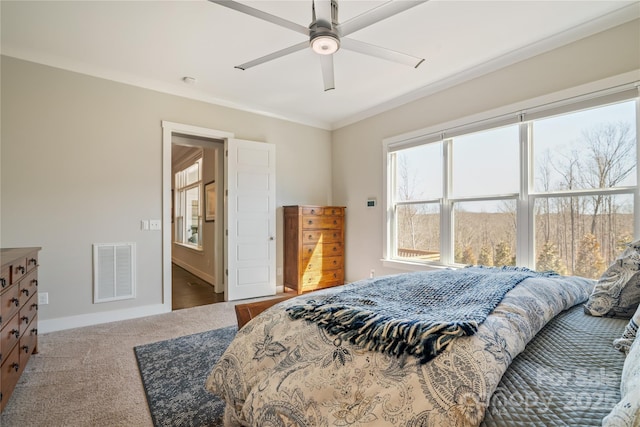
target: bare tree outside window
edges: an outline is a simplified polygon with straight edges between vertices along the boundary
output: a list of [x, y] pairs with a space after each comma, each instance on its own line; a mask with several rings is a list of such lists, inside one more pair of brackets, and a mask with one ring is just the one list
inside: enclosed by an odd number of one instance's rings
[[[635, 209], [638, 185], [637, 179], [636, 100], [622, 102], [444, 139], [439, 143], [416, 145], [392, 153], [394, 162], [393, 179], [394, 257], [419, 261], [439, 261], [442, 242], [453, 252], [445, 257], [457, 264], [477, 264], [491, 266], [526, 264], [540, 270], [597, 278], [635, 236]], [[520, 174], [521, 149], [528, 150], [530, 177]], [[515, 253], [518, 246], [529, 259], [517, 261]], [[533, 217], [528, 219], [528, 213], [517, 210], [532, 207]], [[528, 187], [528, 195], [525, 199], [519, 190]], [[441, 191], [445, 182], [450, 182], [445, 194]], [[440, 218], [444, 212], [451, 212], [451, 218]], [[517, 218], [527, 219], [524, 224], [517, 224]], [[442, 164], [448, 165], [446, 177]]]
[[[632, 126], [635, 122], [635, 109], [627, 103], [576, 113], [540, 121], [534, 124], [533, 148], [541, 154], [536, 159], [536, 189], [542, 194], [556, 191], [605, 190], [636, 185], [636, 141]], [[612, 194], [606, 190], [591, 195], [566, 197], [537, 197], [535, 204], [536, 257], [538, 269], [557, 269], [569, 273], [597, 279], [621, 250], [621, 241], [631, 242], [633, 234], [633, 198], [632, 191], [627, 194]]]

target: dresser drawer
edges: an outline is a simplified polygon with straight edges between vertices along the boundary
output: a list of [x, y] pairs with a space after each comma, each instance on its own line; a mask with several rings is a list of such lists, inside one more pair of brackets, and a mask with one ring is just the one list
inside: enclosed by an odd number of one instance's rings
[[302, 236], [303, 244], [308, 244], [320, 242], [323, 243], [342, 242], [342, 234], [341, 230], [305, 230]]
[[23, 305], [37, 292], [37, 270], [33, 270], [25, 275], [21, 281], [19, 285], [20, 289], [19, 294], [20, 304]]
[[301, 208], [301, 211], [303, 216], [310, 215], [323, 215], [324, 209], [323, 207], [309, 206]]
[[33, 295], [20, 309], [18, 317], [19, 318], [20, 332], [21, 336], [25, 333], [30, 326], [32, 322], [37, 316], [37, 295]]
[[27, 269], [27, 257], [23, 258], [20, 258], [12, 264], [12, 268], [11, 283], [15, 283], [20, 280], [22, 276], [26, 273]]
[[303, 215], [323, 215], [344, 216], [344, 209], [339, 207], [332, 207], [308, 206], [301, 209]]
[[342, 270], [329, 270], [331, 271], [304, 273], [302, 280], [303, 291], [310, 289], [318, 289], [326, 287], [330, 287], [344, 283], [344, 274]]
[[37, 346], [37, 316], [32, 319], [32, 320], [24, 334], [20, 338], [19, 342], [20, 364], [22, 370], [27, 364], [28, 360], [30, 356], [34, 351]]
[[19, 286], [13, 285], [3, 293], [0, 297], [0, 310], [2, 314], [3, 318], [3, 324], [14, 314], [18, 311], [20, 306], [19, 291]]
[[342, 243], [338, 242], [333, 242], [335, 243], [319, 244], [303, 245], [302, 254], [302, 261], [306, 263], [308, 261], [313, 258], [319, 258], [339, 256], [343, 255], [343, 248]]
[[11, 269], [10, 266], [4, 266], [0, 271], [0, 292], [11, 284], [11, 280], [10, 273]]
[[20, 361], [18, 348], [16, 347], [9, 353], [0, 366], [2, 383], [1, 382], [2, 401], [0, 401], [0, 410], [4, 408], [14, 388], [18, 381], [20, 374]]
[[343, 257], [339, 256], [331, 257], [311, 258], [306, 265], [305, 272], [316, 272], [318, 273], [323, 271], [341, 269], [343, 268]]
[[36, 268], [38, 265], [38, 254], [39, 253], [35, 252], [33, 253], [28, 255], [26, 259], [26, 268], [27, 272], [32, 270]]
[[18, 343], [19, 339], [20, 329], [19, 320], [19, 316], [15, 315], [6, 322], [4, 326], [0, 332], [0, 352], [3, 356], [2, 355], [3, 364], [7, 354], [9, 354], [9, 351]]
[[337, 216], [302, 216], [302, 226], [303, 230], [310, 229], [342, 229], [343, 217]]

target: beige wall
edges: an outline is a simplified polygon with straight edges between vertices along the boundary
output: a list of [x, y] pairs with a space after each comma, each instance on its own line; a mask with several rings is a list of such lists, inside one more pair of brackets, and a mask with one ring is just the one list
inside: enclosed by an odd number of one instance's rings
[[[36, 64], [3, 56], [1, 66], [1, 191], [0, 246], [41, 246], [40, 292], [49, 292], [49, 304], [41, 307], [39, 318], [41, 322], [53, 319], [76, 319], [78, 324], [150, 313], [162, 302], [162, 245], [160, 231], [140, 231], [140, 219], [161, 219], [162, 149], [162, 120], [232, 132], [237, 138], [276, 143], [277, 165], [276, 205], [303, 203], [325, 204], [331, 201], [331, 144], [329, 131], [239, 111]], [[137, 295], [136, 299], [99, 304], [92, 304], [92, 243], [137, 242]], [[281, 224], [279, 220], [277, 265], [282, 266]]]
[[[333, 134], [333, 167], [334, 203], [347, 206], [346, 249], [346, 278], [351, 281], [368, 277], [371, 269], [375, 270], [377, 275], [395, 273], [399, 271], [384, 267], [381, 261], [383, 250], [383, 159], [383, 139], [466, 117], [621, 74], [635, 71], [634, 79], [640, 79], [640, 21], [636, 20], [623, 25], [442, 91], [390, 111], [337, 130]], [[366, 208], [366, 197], [376, 197], [379, 203], [376, 208]]]

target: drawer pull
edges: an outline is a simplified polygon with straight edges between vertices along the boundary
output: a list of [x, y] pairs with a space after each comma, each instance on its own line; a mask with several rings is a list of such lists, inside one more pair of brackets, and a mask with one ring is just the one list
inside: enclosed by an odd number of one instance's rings
[[19, 300], [17, 298], [13, 297], [14, 298], [11, 298], [10, 302], [14, 303], [17, 308], [19, 305]]
[[29, 261], [29, 265], [30, 264], [36, 265], [37, 263], [37, 259], [33, 258], [32, 257]]
[[24, 266], [18, 266], [16, 269], [16, 270], [22, 272], [20, 273], [25, 273], [26, 270]]
[[315, 214], [315, 209], [311, 209], [311, 213], [314, 214]]
[[37, 279], [33, 279], [32, 282], [32, 283], [36, 288], [38, 285], [38, 281]]
[[25, 344], [22, 348], [25, 352], [27, 355], [29, 352], [29, 347], [26, 345]]
[[311, 225], [313, 224], [313, 220], [308, 220], [308, 224]]
[[33, 303], [31, 306], [31, 308], [35, 308], [36, 312], [38, 309], [38, 305], [37, 303]]
[[19, 370], [19, 364], [15, 362], [10, 365], [10, 366], [13, 370], [14, 368], [17, 373]]
[[32, 335], [38, 335], [38, 331], [37, 328], [32, 328], [30, 332], [31, 332]]
[[7, 283], [5, 278], [0, 278], [0, 284], [2, 287], [2, 288], [6, 287], [6, 283]]
[[27, 296], [29, 296], [29, 290], [27, 289], [22, 289], [21, 292], [25, 294]]
[[26, 316], [24, 316], [20, 319], [26, 324], [30, 323], [29, 322], [29, 318]]
[[15, 329], [13, 329], [12, 331], [11, 329], [10, 336], [11, 334], [15, 335], [16, 338], [19, 338], [20, 334], [20, 331]]
[[0, 324], [2, 324], [2, 316], [0, 316]]

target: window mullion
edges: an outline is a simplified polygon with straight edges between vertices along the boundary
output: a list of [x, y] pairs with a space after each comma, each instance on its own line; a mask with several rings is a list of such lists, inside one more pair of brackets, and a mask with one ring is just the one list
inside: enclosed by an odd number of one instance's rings
[[441, 215], [440, 220], [441, 258], [441, 263], [448, 265], [453, 264], [453, 247], [454, 238], [452, 226], [452, 204], [450, 200], [450, 196], [452, 189], [452, 156], [453, 152], [452, 147], [452, 139], [448, 139], [443, 141], [442, 147], [443, 151], [442, 159], [443, 163], [443, 187], [442, 192], [443, 196], [440, 208]]
[[532, 127], [531, 122], [526, 122], [519, 125], [520, 167], [520, 186], [517, 207], [516, 248], [516, 264], [524, 266], [531, 267], [535, 264], [531, 254], [535, 253], [534, 246], [534, 225], [532, 220], [533, 216], [533, 205], [530, 201], [529, 194], [532, 188], [531, 183], [533, 175], [531, 168], [531, 160], [532, 146], [531, 148]]

